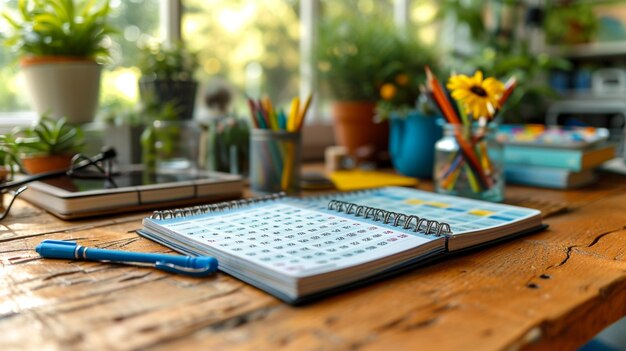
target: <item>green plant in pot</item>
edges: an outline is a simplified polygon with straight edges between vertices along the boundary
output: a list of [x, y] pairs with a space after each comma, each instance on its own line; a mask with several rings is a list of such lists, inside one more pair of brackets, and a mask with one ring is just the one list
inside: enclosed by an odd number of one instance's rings
[[[360, 20], [356, 21], [325, 21], [320, 24], [319, 42], [314, 51], [323, 91], [328, 90], [332, 93], [333, 104], [331, 108], [334, 120], [335, 135], [339, 144], [347, 147], [351, 152], [363, 145], [374, 145], [380, 150], [386, 150], [388, 141], [388, 126], [387, 122], [377, 124], [373, 122], [376, 104], [380, 97], [380, 89], [383, 84], [394, 79], [403, 72], [411, 80], [417, 79], [417, 75], [430, 56], [419, 44], [406, 38], [392, 26]], [[412, 83], [418, 92], [417, 85]]]
[[437, 122], [438, 115], [420, 93], [420, 86], [425, 80], [424, 65], [434, 66], [436, 62], [432, 51], [416, 41], [398, 36], [391, 38], [392, 42], [388, 54], [389, 60], [382, 69], [383, 82], [378, 85], [380, 98], [376, 105], [376, 120], [389, 120], [390, 125], [389, 144], [389, 151], [392, 164], [397, 171], [405, 175], [422, 178], [431, 178], [434, 159], [434, 146], [436, 142], [442, 135], [441, 128]]
[[154, 99], [163, 105], [167, 103], [174, 103], [179, 113], [179, 119], [187, 120], [192, 118], [193, 114], [198, 83], [194, 78], [194, 73], [198, 67], [198, 62], [196, 54], [188, 51], [182, 43], [178, 43], [169, 47], [162, 44], [156, 46], [143, 48], [139, 66], [142, 75], [139, 82], [139, 88], [142, 100]]
[[16, 151], [19, 156], [23, 170], [31, 174], [39, 173], [56, 170], [66, 169], [71, 166], [71, 160], [74, 155], [80, 151], [84, 144], [84, 138], [82, 130], [79, 127], [68, 124], [64, 116], [60, 119], [56, 120], [43, 115], [38, 123], [30, 127], [24, 128], [19, 128], [12, 133], [12, 136]]
[[104, 44], [104, 39], [114, 31], [106, 22], [110, 10], [108, 1], [42, 0], [19, 0], [18, 5], [18, 14], [4, 13], [3, 18], [10, 25], [11, 31], [5, 35], [4, 43], [20, 55], [20, 64], [25, 76], [26, 84], [35, 109], [40, 114], [48, 113], [55, 118], [66, 116], [71, 123], [83, 123], [93, 120], [98, 104], [101, 69], [101, 62], [108, 56], [108, 51]]

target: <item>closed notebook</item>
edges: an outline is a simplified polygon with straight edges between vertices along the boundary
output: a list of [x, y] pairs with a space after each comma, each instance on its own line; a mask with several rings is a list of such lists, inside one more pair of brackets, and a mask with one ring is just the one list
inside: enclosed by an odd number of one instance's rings
[[299, 303], [383, 277], [446, 254], [475, 247], [543, 228], [540, 212], [536, 210], [436, 194], [407, 188], [389, 187], [358, 192], [338, 193], [319, 197], [299, 199], [275, 196], [158, 212], [145, 219], [140, 234], [183, 253], [198, 255], [212, 255], [218, 259], [220, 270], [268, 292], [289, 303]]
[[542, 167], [508, 164], [505, 168], [506, 183], [526, 185], [550, 188], [563, 189], [581, 187], [592, 183], [597, 179], [593, 169], [584, 170], [580, 172], [574, 172], [564, 168]]
[[569, 170], [578, 172], [596, 167], [605, 162], [615, 157], [616, 151], [615, 145], [611, 144], [603, 144], [593, 146], [587, 149], [576, 149], [550, 148], [529, 146], [509, 145], [505, 146], [504, 154], [505, 164], [529, 165], [534, 166], [564, 168]]

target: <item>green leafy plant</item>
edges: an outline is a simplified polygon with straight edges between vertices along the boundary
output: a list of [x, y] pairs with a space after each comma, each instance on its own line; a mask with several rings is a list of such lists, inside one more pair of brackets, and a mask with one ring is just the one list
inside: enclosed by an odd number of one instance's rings
[[[212, 156], [213, 169], [218, 171], [229, 172], [236, 168], [231, 162], [237, 162], [236, 169], [243, 174], [247, 174], [249, 157], [249, 143], [250, 129], [248, 121], [243, 119], [231, 117], [215, 120], [210, 129], [211, 131]], [[235, 151], [233, 155], [233, 147]]]
[[594, 13], [592, 4], [567, 0], [569, 1], [552, 1], [548, 2], [544, 24], [543, 26], [545, 31], [547, 41], [552, 44], [577, 44], [591, 41], [596, 34], [599, 28], [599, 20], [596, 14]]
[[[21, 164], [19, 159], [17, 155], [17, 150], [14, 139], [11, 134], [6, 134], [4, 135], [0, 135], [0, 175], [3, 177], [0, 177], [0, 181], [5, 180], [10, 180], [14, 174], [15, 170], [21, 168]], [[7, 174], [10, 177], [6, 177]]]
[[84, 135], [81, 128], [68, 124], [65, 118], [55, 120], [44, 115], [38, 123], [30, 127], [17, 129], [13, 134], [15, 147], [19, 155], [59, 155], [76, 153], [80, 151], [84, 144]]
[[454, 17], [458, 23], [466, 25], [469, 30], [475, 51], [471, 52], [454, 50], [451, 55], [455, 60], [451, 65], [456, 72], [460, 73], [481, 70], [485, 76], [493, 76], [503, 80], [513, 76], [517, 79], [517, 87], [507, 102], [503, 110], [499, 114], [506, 123], [523, 123], [530, 119], [543, 115], [549, 98], [557, 98], [557, 94], [541, 77], [546, 75], [553, 69], [567, 70], [571, 69], [571, 63], [567, 60], [543, 53], [538, 54], [530, 51], [528, 39], [516, 31], [523, 16], [512, 16], [507, 20], [497, 18], [491, 21], [497, 23], [491, 28], [486, 26], [484, 16], [488, 14], [519, 13], [521, 3], [508, 0], [493, 2], [500, 7], [500, 11], [486, 11], [486, 2], [479, 0], [445, 0], [441, 2], [439, 18]]
[[386, 65], [382, 67], [381, 74], [385, 77], [383, 82], [377, 84], [379, 91], [379, 99], [376, 106], [376, 119], [380, 121], [388, 118], [393, 114], [399, 117], [405, 117], [411, 111], [417, 109], [425, 113], [431, 115], [430, 111], [425, 104], [419, 104], [418, 100], [420, 96], [420, 89], [419, 85], [425, 81], [424, 65], [431, 65], [435, 61], [432, 57], [430, 51], [425, 49], [415, 41], [409, 41], [399, 37], [390, 39], [395, 42], [393, 48], [388, 54], [388, 61]]
[[167, 47], [162, 44], [154, 46], [149, 46], [142, 49], [142, 54], [138, 65], [142, 73], [142, 79], [159, 80], [180, 80], [182, 81], [193, 80], [194, 73], [198, 67], [198, 59], [196, 53], [191, 52], [181, 43]]
[[108, 49], [102, 44], [105, 37], [115, 31], [107, 23], [107, 17], [110, 11], [109, 1], [105, 0], [98, 7], [95, 0], [77, 2], [73, 0], [20, 0], [18, 4], [18, 15], [6, 13], [2, 15], [12, 28], [12, 32], [5, 38], [5, 44], [24, 55], [29, 56], [45, 56], [49, 55], [58, 56], [85, 57], [99, 59], [108, 57]]
[[329, 20], [321, 23], [319, 40], [315, 53], [319, 73], [323, 84], [331, 90], [335, 99], [347, 101], [377, 101], [384, 95], [382, 107], [388, 106], [391, 110], [403, 105], [414, 105], [419, 93], [418, 83], [423, 73], [424, 64], [433, 64], [433, 52], [417, 41], [403, 35], [390, 25], [378, 24], [374, 25], [366, 21], [349, 21]]

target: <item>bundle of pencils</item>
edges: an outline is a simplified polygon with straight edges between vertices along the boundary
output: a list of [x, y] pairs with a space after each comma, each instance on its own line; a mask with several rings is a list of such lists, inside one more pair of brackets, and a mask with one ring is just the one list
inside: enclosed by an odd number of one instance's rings
[[[447, 163], [448, 167], [442, 170], [437, 170], [438, 174], [434, 175], [440, 180], [441, 186], [448, 190], [453, 189], [461, 172], [465, 170], [469, 184], [474, 192], [480, 192], [491, 188], [494, 184], [493, 169], [488, 153], [485, 137], [487, 130], [487, 124], [492, 121], [516, 87], [516, 82], [513, 77], [504, 85], [492, 78], [482, 80], [482, 73], [478, 72], [474, 77], [459, 76], [457, 80], [448, 84], [448, 86], [456, 87], [459, 91], [450, 92], [446, 87], [442, 86], [428, 67], [426, 67], [427, 83], [423, 90], [438, 109], [450, 127], [459, 146], [459, 151], [451, 155]], [[471, 133], [476, 124], [478, 129], [477, 133]]]
[[276, 110], [271, 100], [267, 96], [261, 99], [255, 100], [248, 98], [248, 104], [250, 111], [252, 122], [255, 128], [264, 129], [268, 129], [278, 131], [299, 132], [302, 128], [305, 117], [312, 100], [312, 95], [309, 95], [302, 106], [301, 106], [299, 97], [294, 97], [291, 101], [289, 114], [285, 113], [284, 109], [280, 109]]
[[[298, 96], [294, 97], [291, 102], [288, 115], [283, 109], [275, 109], [271, 100], [267, 97], [257, 100], [247, 98], [253, 125], [257, 131], [253, 131], [253, 148], [258, 148], [251, 153], [251, 158], [256, 154], [261, 158], [252, 160], [256, 168], [251, 170], [258, 179], [251, 179], [253, 185], [259, 185], [257, 190], [295, 192], [297, 187], [298, 174], [300, 133], [308, 110], [313, 99], [310, 94], [302, 105]], [[263, 135], [262, 140], [255, 140], [255, 135]]]

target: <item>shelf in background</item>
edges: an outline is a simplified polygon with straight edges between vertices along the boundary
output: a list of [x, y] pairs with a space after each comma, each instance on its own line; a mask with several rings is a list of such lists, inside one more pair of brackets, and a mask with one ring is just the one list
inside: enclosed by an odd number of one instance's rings
[[578, 90], [573, 89], [565, 91], [559, 91], [559, 98], [557, 101], [569, 100], [600, 101], [622, 101], [626, 100], [626, 93], [617, 92], [600, 94], [601, 93], [594, 93], [591, 89], [587, 90]]
[[546, 52], [552, 55], [575, 59], [576, 58], [592, 58], [601, 57], [622, 56], [626, 56], [626, 40], [622, 41], [604, 42], [598, 42], [565, 46], [546, 46]]

